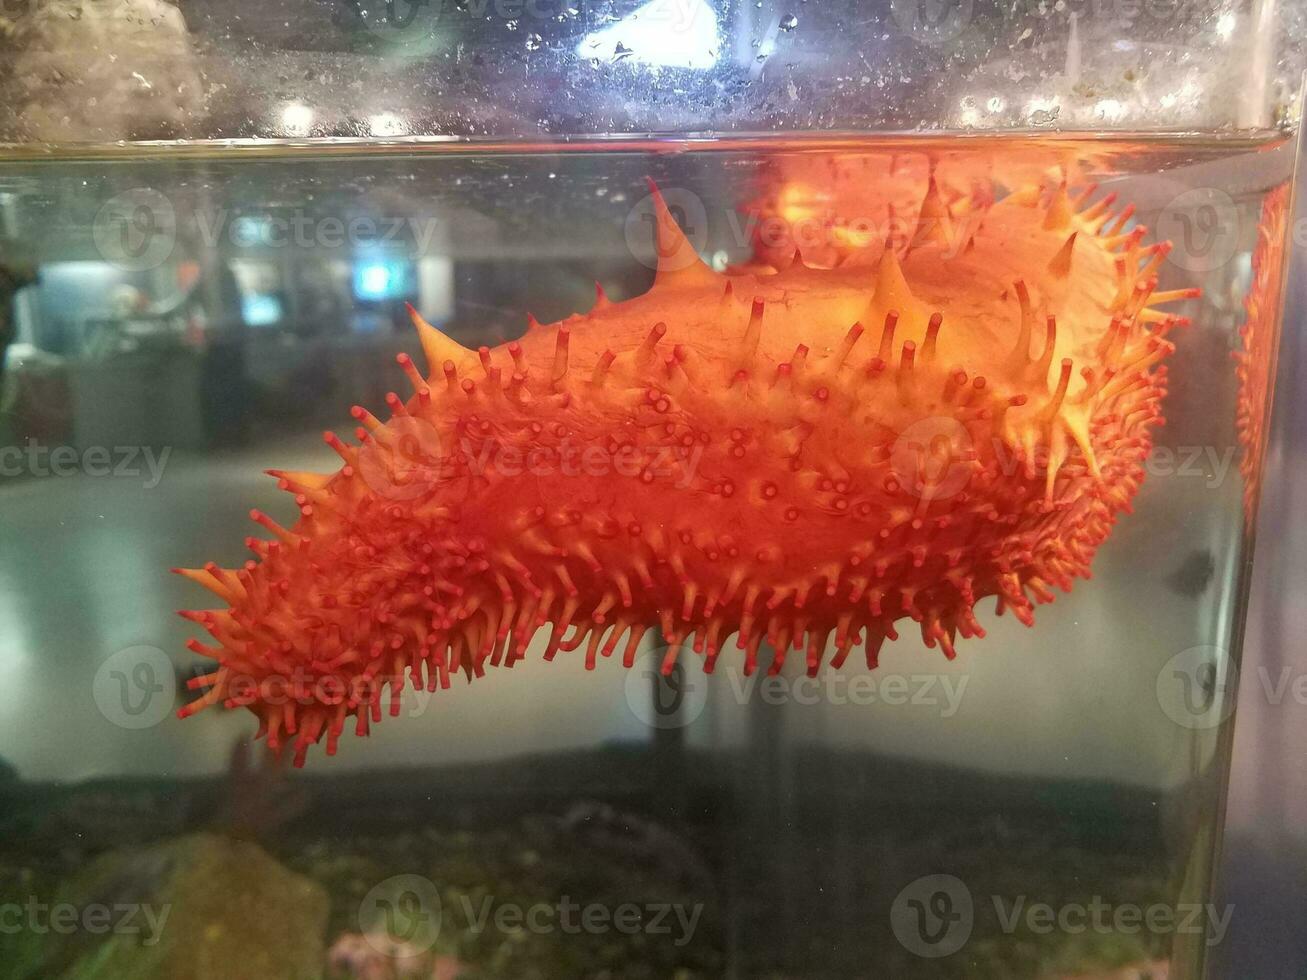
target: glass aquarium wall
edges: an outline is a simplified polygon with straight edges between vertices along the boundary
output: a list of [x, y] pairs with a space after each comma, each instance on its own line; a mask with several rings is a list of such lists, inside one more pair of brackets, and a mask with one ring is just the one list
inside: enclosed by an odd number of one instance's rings
[[311, 0], [283, 0], [262, 4], [221, 0], [7, 0], [0, 24], [4, 100], [0, 100], [0, 140], [27, 143], [110, 143], [120, 140], [268, 139], [543, 138], [583, 134], [942, 130], [1211, 131], [1285, 126], [1297, 118], [1306, 14], [1297, 0], [833, 0]]
[[[1240, 666], [1239, 719], [1233, 752], [1225, 838], [1218, 880], [1221, 897], [1241, 910], [1229, 940], [1221, 946], [1216, 967], [1222, 975], [1293, 976], [1304, 959], [1303, 940], [1279, 918], [1295, 906], [1301, 883], [1297, 861], [1284, 858], [1301, 850], [1307, 790], [1300, 769], [1283, 761], [1296, 753], [1307, 718], [1307, 697], [1296, 640], [1301, 611], [1294, 599], [1303, 568], [1297, 520], [1302, 492], [1302, 400], [1289, 393], [1278, 400], [1267, 450], [1266, 490], [1258, 523], [1258, 537], [1278, 544], [1262, 548], [1253, 576], [1245, 653]], [[1305, 365], [1302, 337], [1293, 325], [1302, 323], [1307, 301], [1307, 260], [1296, 236], [1285, 273], [1285, 332], [1277, 383], [1282, 392], [1297, 392]], [[1304, 205], [1302, 172], [1298, 173], [1293, 228], [1301, 227]]]
[[[734, 189], [778, 184], [789, 202], [819, 173], [859, 204], [864, 170], [895, 171], [905, 194], [924, 194], [932, 158], [940, 178], [1029, 163], [1032, 147], [1002, 139], [967, 145], [902, 141], [779, 149], [753, 142], [668, 156], [636, 151], [285, 155], [269, 158], [8, 164], [11, 227], [38, 246], [40, 283], [20, 290], [6, 373], [5, 592], [6, 880], [44, 901], [92, 902], [117, 889], [167, 898], [188, 931], [231, 916], [178, 893], [174, 872], [256, 843], [267, 875], [312, 895], [314, 917], [295, 928], [325, 970], [330, 947], [377, 957], [370, 889], [411, 874], [437, 888], [445, 918], [426, 955], [453, 958], [474, 975], [638, 974], [859, 975], [870, 967], [903, 975], [1050, 976], [1134, 962], [1192, 970], [1228, 923], [1203, 919], [1203, 931], [1116, 926], [1117, 909], [1204, 909], [1227, 756], [1223, 674], [1235, 653], [1256, 447], [1240, 435], [1241, 399], [1260, 398], [1236, 370], [1273, 232], [1291, 159], [1283, 142], [1045, 143], [1046, 159], [1135, 204], [1138, 227], [1199, 227], [1213, 199], [1240, 238], [1209, 254], [1178, 248], [1156, 267], [1163, 286], [1180, 292], [1164, 416], [1132, 505], [1094, 558], [1093, 577], [1038, 612], [1034, 628], [978, 605], [987, 638], [959, 639], [955, 661], [906, 631], [869, 671], [862, 653], [809, 679], [801, 651], [774, 677], [743, 675], [745, 653], [726, 643], [719, 669], [704, 676], [690, 643], [669, 678], [654, 685], [668, 643], [652, 631], [629, 673], [611, 656], [587, 671], [585, 648], [544, 661], [545, 629], [520, 661], [465, 686], [406, 694], [398, 718], [293, 772], [265, 756], [249, 711], [215, 709], [178, 721], [190, 678], [206, 672], [214, 642], [173, 610], [218, 604], [170, 567], [243, 566], [252, 506], [291, 527], [296, 503], [263, 471], [329, 472], [341, 465], [321, 430], [349, 431], [351, 403], [383, 413], [387, 392], [408, 390], [398, 352], [424, 363], [406, 302], [468, 350], [522, 336], [531, 315], [546, 325], [594, 305], [595, 278], [615, 303], [644, 293], [653, 277], [645, 174], [697, 215], [703, 255], [731, 270], [768, 245], [735, 238], [751, 213]], [[566, 897], [603, 908], [668, 903], [698, 916], [685, 934], [561, 931], [481, 922], [467, 909], [555, 906]], [[105, 956], [119, 975], [135, 975], [138, 938], [91, 939], [23, 931], [36, 975], [50, 975], [49, 957]], [[894, 912], [944, 900], [972, 910], [967, 941], [938, 958]], [[1110, 911], [1090, 930], [1044, 929], [1030, 909], [1092, 907], [1100, 899]], [[564, 507], [580, 490], [560, 466], [522, 490]], [[215, 881], [243, 897], [255, 882]]]
[[1212, 977], [1245, 906], [1215, 885], [1288, 251], [1303, 5], [714, 4], [30, 2], [0, 8], [0, 679], [0, 978], [961, 977], [969, 978]]

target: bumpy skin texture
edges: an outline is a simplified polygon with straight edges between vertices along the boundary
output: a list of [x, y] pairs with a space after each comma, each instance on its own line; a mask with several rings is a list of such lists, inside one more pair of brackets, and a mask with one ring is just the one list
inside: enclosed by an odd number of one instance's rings
[[754, 263], [784, 267], [798, 248], [809, 264], [835, 265], [891, 235], [907, 240], [917, 232], [920, 207], [932, 180], [947, 205], [954, 241], [963, 245], [984, 218], [985, 211], [1005, 190], [1031, 186], [1047, 179], [1065, 181], [1088, 162], [1081, 148], [1076, 153], [1028, 148], [1021, 153], [970, 150], [963, 152], [869, 154], [864, 152], [779, 154], [768, 161], [757, 182], [757, 189], [746, 206]]
[[1284, 255], [1291, 187], [1286, 183], [1272, 191], [1265, 199], [1258, 231], [1258, 242], [1252, 258], [1252, 282], [1246, 302], [1244, 322], [1240, 328], [1241, 350], [1234, 352], [1238, 390], [1236, 428], [1242, 451], [1240, 467], [1244, 488], [1244, 510], [1249, 526], [1255, 517], [1268, 419], [1268, 403], [1271, 387], [1284, 278]]
[[231, 608], [185, 613], [214, 635], [218, 646], [191, 645], [220, 664], [194, 686], [209, 688], [184, 714], [214, 703], [250, 707], [274, 746], [293, 740], [298, 761], [325, 733], [330, 753], [350, 717], [360, 735], [381, 717], [384, 687], [395, 711], [405, 683], [445, 688], [459, 670], [472, 678], [522, 657], [539, 626], [551, 627], [545, 657], [584, 647], [587, 667], [621, 647], [628, 666], [645, 631], [657, 627], [669, 644], [668, 671], [686, 638], [711, 671], [722, 654], [754, 671], [764, 639], [773, 647], [772, 672], [797, 648], [814, 674], [831, 648], [835, 667], [860, 645], [870, 665], [902, 619], [915, 620], [926, 643], [954, 656], [954, 638], [984, 635], [973, 608], [988, 595], [1030, 624], [1033, 605], [1088, 574], [1090, 559], [1139, 486], [1163, 390], [1164, 332], [1179, 321], [1150, 308], [1192, 293], [1156, 294], [1154, 275], [1168, 246], [1140, 247], [1143, 229], [1123, 232], [1124, 218], [1057, 185], [1010, 194], [991, 207], [963, 246], [954, 241], [950, 210], [931, 181], [914, 238], [866, 248], [829, 270], [799, 260], [772, 274], [723, 276], [702, 264], [655, 192], [660, 269], [648, 294], [614, 305], [602, 295], [590, 313], [548, 326], [533, 322], [520, 342], [469, 352], [415, 317], [431, 370], [426, 378], [401, 354], [416, 391], [406, 402], [392, 395], [386, 424], [357, 407], [359, 447], [326, 436], [345, 462], [335, 474], [274, 473], [300, 504], [300, 518], [289, 531], [255, 513], [276, 540], [248, 540], [259, 560], [235, 571], [210, 566], [182, 573], [217, 593]]

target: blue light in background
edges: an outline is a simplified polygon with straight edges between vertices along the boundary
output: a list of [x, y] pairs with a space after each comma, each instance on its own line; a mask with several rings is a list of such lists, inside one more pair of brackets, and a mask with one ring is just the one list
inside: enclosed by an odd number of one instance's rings
[[281, 302], [277, 297], [263, 294], [249, 294], [242, 297], [242, 310], [244, 319], [247, 325], [254, 327], [272, 326], [280, 323], [283, 317], [283, 311]]
[[361, 266], [359, 274], [359, 292], [365, 296], [376, 298], [384, 298], [390, 290], [392, 278], [390, 269], [383, 265], [373, 265]]
[[275, 244], [271, 216], [263, 214], [238, 216], [233, 223], [231, 233], [231, 240], [237, 247], [248, 248], [259, 246], [271, 246]]
[[356, 264], [354, 272], [354, 290], [358, 299], [368, 301], [382, 301], [406, 297], [409, 292], [409, 267], [406, 262], [391, 260], [364, 260]]

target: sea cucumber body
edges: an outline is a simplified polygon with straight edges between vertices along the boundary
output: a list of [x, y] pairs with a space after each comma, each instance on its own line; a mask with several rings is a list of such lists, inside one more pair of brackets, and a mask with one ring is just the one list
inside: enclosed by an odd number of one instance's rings
[[772, 671], [799, 649], [812, 673], [861, 645], [870, 664], [906, 618], [951, 658], [956, 637], [983, 636], [974, 606], [987, 595], [1029, 624], [1033, 606], [1088, 574], [1091, 557], [1139, 486], [1163, 390], [1164, 333], [1178, 322], [1148, 306], [1189, 295], [1153, 293], [1165, 246], [1146, 246], [1104, 202], [1087, 207], [1058, 186], [1008, 195], [960, 242], [932, 181], [915, 238], [861, 250], [834, 269], [808, 267], [800, 258], [773, 274], [719, 275], [702, 264], [658, 198], [659, 272], [649, 293], [619, 304], [600, 296], [592, 311], [549, 326], [534, 323], [520, 342], [469, 352], [417, 320], [430, 371], [425, 378], [401, 356], [417, 391], [383, 423], [358, 407], [359, 446], [328, 437], [345, 463], [335, 474], [275, 473], [301, 509], [289, 531], [257, 514], [276, 540], [249, 540], [259, 560], [238, 571], [211, 567], [183, 572], [220, 595], [230, 608], [190, 613], [219, 643], [191, 647], [218, 660], [219, 669], [196, 683], [210, 689], [184, 713], [212, 703], [248, 706], [275, 745], [293, 738], [298, 762], [325, 733], [331, 753], [348, 718], [365, 734], [389, 687], [393, 711], [404, 684], [446, 688], [457, 671], [473, 677], [522, 657], [538, 628], [550, 628], [544, 657], [583, 648], [587, 665], [619, 651], [629, 665], [644, 632], [656, 627], [669, 644], [668, 669], [686, 638], [712, 671], [720, 656], [738, 656], [751, 673], [765, 639], [774, 650]]
[[1084, 166], [1106, 162], [1069, 149], [1026, 148], [1019, 154], [1000, 152], [988, 154], [971, 147], [961, 152], [872, 154], [857, 152], [822, 154], [784, 154], [771, 158], [760, 172], [743, 227], [750, 231], [756, 263], [785, 264], [799, 247], [808, 262], [831, 266], [891, 235], [911, 238], [917, 230], [920, 206], [933, 180], [950, 211], [949, 219], [961, 236], [984, 221], [988, 208], [1005, 188], [1026, 188], [1048, 179], [1074, 182]]
[[1258, 242], [1252, 256], [1252, 280], [1245, 306], [1245, 319], [1240, 328], [1240, 349], [1234, 352], [1238, 385], [1236, 428], [1241, 449], [1240, 468], [1244, 486], [1244, 507], [1247, 526], [1251, 528], [1260, 494], [1262, 461], [1264, 456], [1275, 358], [1279, 333], [1278, 329], [1284, 278], [1284, 252], [1289, 213], [1291, 185], [1285, 184], [1272, 190], [1264, 200], [1258, 228]]

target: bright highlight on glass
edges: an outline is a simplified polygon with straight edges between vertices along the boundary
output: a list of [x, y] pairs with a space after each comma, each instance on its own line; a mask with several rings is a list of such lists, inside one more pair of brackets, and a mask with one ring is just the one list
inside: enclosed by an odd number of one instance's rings
[[705, 0], [651, 0], [612, 26], [589, 34], [578, 45], [576, 53], [584, 58], [614, 61], [630, 59], [649, 66], [709, 69], [718, 63], [721, 43], [716, 12]]
[[391, 137], [403, 135], [406, 128], [402, 119], [394, 113], [388, 112], [383, 112], [371, 116], [369, 120], [369, 128], [372, 135], [379, 137]]
[[282, 124], [287, 134], [294, 136], [307, 136], [311, 130], [315, 116], [314, 111], [309, 107], [299, 103], [291, 103], [284, 108], [282, 114]]

